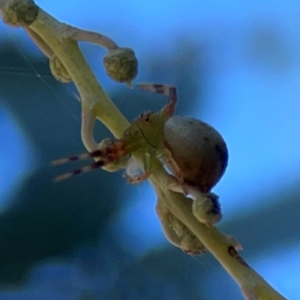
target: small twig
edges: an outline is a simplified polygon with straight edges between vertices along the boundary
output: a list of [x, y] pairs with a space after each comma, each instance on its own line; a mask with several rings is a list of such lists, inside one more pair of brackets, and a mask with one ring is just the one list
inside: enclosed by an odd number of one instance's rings
[[93, 43], [101, 46], [104, 47], [109, 50], [113, 50], [118, 48], [119, 46], [111, 39], [102, 34], [85, 30], [80, 29], [67, 25], [66, 24], [64, 34], [64, 38], [70, 38], [77, 41], [83, 41]]

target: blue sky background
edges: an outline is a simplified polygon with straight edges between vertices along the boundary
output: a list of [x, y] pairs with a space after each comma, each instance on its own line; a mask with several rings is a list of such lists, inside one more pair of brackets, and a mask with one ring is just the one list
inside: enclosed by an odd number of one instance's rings
[[[228, 143], [230, 154], [229, 166], [224, 177], [214, 190], [221, 198], [224, 215], [223, 224], [243, 213], [256, 213], [263, 207], [275, 205], [273, 201], [283, 189], [294, 188], [299, 183], [300, 123], [300, 4], [296, 1], [198, 1], [194, 0], [184, 1], [102, 1], [90, 0], [84, 4], [80, 1], [50, 1], [39, 0], [39, 5], [63, 22], [103, 33], [117, 41], [119, 45], [133, 47], [140, 61], [140, 73], [137, 81], [146, 81], [149, 74], [149, 55], [167, 57], [172, 56], [179, 39], [189, 39], [196, 45], [207, 47], [206, 53], [209, 66], [206, 71], [206, 101], [210, 104], [205, 113], [191, 108], [191, 115], [207, 121], [220, 131]], [[137, 187], [119, 215], [112, 219], [109, 229], [113, 231], [115, 240], [124, 239], [123, 246], [137, 258], [149, 251], [166, 245], [160, 226], [153, 211], [153, 200], [156, 196], [147, 183]], [[7, 141], [0, 148], [1, 181], [0, 190], [0, 207], [4, 208], [8, 200], [7, 194], [13, 184], [19, 184], [20, 177], [34, 169], [30, 144], [19, 129], [18, 121], [1, 106], [0, 140]], [[252, 258], [251, 264], [272, 284], [289, 299], [296, 299], [300, 292], [300, 259], [299, 252], [300, 244], [295, 233], [295, 242], [291, 245], [282, 245], [281, 249], [266, 251]], [[21, 30], [17, 31], [0, 24], [1, 38], [9, 38], [21, 47], [24, 55], [40, 55]], [[99, 60], [98, 48], [83, 45], [82, 49], [86, 52], [95, 72], [109, 90], [118, 89], [118, 85], [103, 77], [103, 70], [98, 68]], [[62, 268], [77, 281], [79, 276], [69, 265]], [[18, 299], [21, 291], [5, 293], [5, 299]], [[207, 299], [220, 299], [220, 291], [214, 290]], [[173, 78], [167, 76], [175, 70], [165, 70], [166, 74], [161, 74], [159, 80]], [[215, 280], [219, 273], [214, 269], [206, 281]], [[23, 291], [31, 300], [32, 290], [38, 293], [29, 283], [28, 291]], [[53, 272], [46, 262], [45, 274]], [[17, 149], [24, 149], [21, 156]], [[125, 229], [120, 235], [119, 227]], [[65, 294], [61, 299], [69, 299]], [[299, 223], [294, 226], [299, 228]]]

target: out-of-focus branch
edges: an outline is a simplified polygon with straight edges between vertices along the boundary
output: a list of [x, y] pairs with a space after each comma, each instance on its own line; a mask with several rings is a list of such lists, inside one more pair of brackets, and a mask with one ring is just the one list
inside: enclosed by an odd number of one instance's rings
[[[129, 123], [114, 104], [96, 79], [79, 49], [76, 41], [72, 37], [66, 37], [66, 25], [60, 22], [41, 9], [30, 0], [0, 0], [0, 6], [3, 16], [3, 20], [10, 25], [24, 27], [32, 35], [34, 39], [46, 44], [44, 51], [54, 53], [59, 59], [75, 84], [80, 94], [82, 102], [82, 133], [83, 141], [88, 151], [94, 150], [97, 146], [91, 134], [93, 130], [95, 118], [99, 119], [117, 138], [121, 137], [124, 131], [128, 127]], [[234, 248], [233, 241], [213, 226], [209, 228], [199, 223], [192, 213], [191, 203], [181, 194], [172, 192], [167, 188], [170, 177], [159, 161], [155, 161], [150, 181], [162, 201], [168, 210], [191, 230], [203, 243], [239, 285], [246, 299], [251, 300], [281, 300], [285, 299], [276, 291], [241, 258]], [[109, 45], [114, 49], [114, 41]], [[78, 40], [84, 36], [79, 34]]]

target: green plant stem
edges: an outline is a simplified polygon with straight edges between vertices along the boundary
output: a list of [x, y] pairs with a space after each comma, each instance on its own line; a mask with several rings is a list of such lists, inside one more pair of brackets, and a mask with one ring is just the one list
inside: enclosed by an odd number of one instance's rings
[[54, 18], [40, 8], [40, 10], [37, 18], [30, 27], [37, 34], [47, 43], [54, 53], [58, 56], [70, 75], [80, 94], [83, 110], [88, 110], [94, 113], [97, 118], [110, 130], [115, 137], [120, 138], [125, 130], [130, 124], [119, 110], [113, 103], [106, 93], [101, 87], [78, 47], [78, 43], [74, 40], [61, 37], [66, 25], [59, 22]]

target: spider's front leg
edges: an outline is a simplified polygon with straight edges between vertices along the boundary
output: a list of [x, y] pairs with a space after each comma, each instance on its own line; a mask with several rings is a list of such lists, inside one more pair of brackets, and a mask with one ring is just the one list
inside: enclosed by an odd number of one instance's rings
[[131, 152], [136, 148], [135, 144], [130, 143], [125, 139], [118, 140], [104, 139], [99, 145], [99, 149], [94, 151], [68, 157], [59, 159], [51, 162], [55, 166], [65, 164], [72, 162], [92, 158], [96, 161], [91, 164], [84, 166], [81, 168], [75, 169], [70, 172], [61, 175], [55, 178], [55, 181], [62, 181], [74, 176], [92, 171], [96, 169], [103, 168], [108, 171], [113, 172], [121, 169], [126, 167], [130, 158]]
[[177, 101], [177, 91], [175, 86], [168, 85], [162, 84], [146, 83], [142, 83], [137, 85], [140, 88], [146, 91], [148, 91], [153, 92], [158, 94], [162, 94], [168, 97], [168, 102], [166, 106], [161, 109], [161, 113], [165, 115], [167, 120], [168, 119], [175, 113], [175, 109]]

